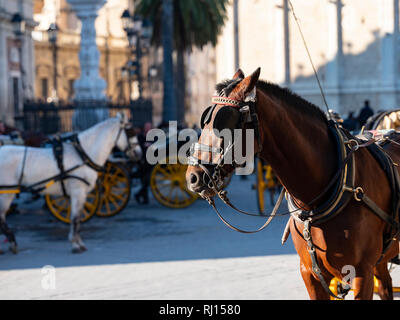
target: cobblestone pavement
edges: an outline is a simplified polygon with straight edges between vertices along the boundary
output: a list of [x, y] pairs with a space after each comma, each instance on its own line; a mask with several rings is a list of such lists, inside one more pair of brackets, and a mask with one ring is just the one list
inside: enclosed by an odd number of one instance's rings
[[[290, 238], [284, 246], [279, 242], [288, 217], [277, 217], [267, 229], [255, 235], [247, 235], [234, 232], [221, 223], [208, 204], [200, 200], [187, 209], [174, 210], [163, 207], [152, 198], [148, 206], [137, 205], [133, 199], [123, 212], [112, 218], [93, 218], [82, 226], [81, 234], [88, 248], [86, 253], [75, 255], [71, 253], [67, 237], [69, 226], [58, 221], [42, 208], [44, 202], [40, 199], [32, 204], [20, 204], [20, 214], [13, 214], [8, 217], [9, 226], [15, 230], [20, 251], [17, 255], [7, 252], [0, 256], [0, 299], [309, 299], [299, 272], [299, 261]], [[246, 181], [234, 178], [228, 190], [233, 202], [249, 210], [256, 210], [255, 191], [250, 189], [255, 177], [248, 177]], [[237, 225], [250, 229], [258, 228], [265, 220], [261, 218], [241, 217], [224, 208], [224, 216]], [[400, 267], [391, 272], [395, 284], [400, 285]], [[2, 248], [6, 249], [7, 244], [1, 243]]]

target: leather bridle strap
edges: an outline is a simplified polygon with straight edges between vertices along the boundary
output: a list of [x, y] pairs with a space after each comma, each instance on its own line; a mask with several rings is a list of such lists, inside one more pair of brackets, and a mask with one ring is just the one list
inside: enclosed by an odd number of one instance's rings
[[213, 96], [211, 102], [215, 105], [221, 105], [234, 107], [239, 109], [239, 111], [243, 113], [247, 111], [249, 115], [247, 119], [242, 120], [242, 123], [250, 123], [253, 127], [258, 146], [258, 150], [256, 153], [257, 155], [261, 153], [262, 149], [262, 145], [260, 132], [259, 125], [259, 119], [256, 110], [256, 86], [246, 97], [244, 101], [241, 101], [234, 99], [222, 96]]
[[212, 104], [219, 105], [223, 105], [235, 107], [242, 107], [248, 104], [246, 103], [241, 101], [226, 97], [218, 96], [214, 96], [211, 100]]

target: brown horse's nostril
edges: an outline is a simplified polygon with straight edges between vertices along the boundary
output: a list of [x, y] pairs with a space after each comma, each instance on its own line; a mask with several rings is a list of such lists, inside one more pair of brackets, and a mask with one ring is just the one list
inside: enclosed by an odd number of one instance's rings
[[198, 181], [198, 176], [196, 174], [192, 173], [190, 176], [190, 183], [193, 185], [197, 183]]

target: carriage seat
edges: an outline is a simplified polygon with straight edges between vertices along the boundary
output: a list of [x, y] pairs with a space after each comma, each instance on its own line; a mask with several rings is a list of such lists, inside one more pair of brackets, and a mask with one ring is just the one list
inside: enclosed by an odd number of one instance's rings
[[393, 136], [400, 134], [393, 129], [385, 129], [383, 130], [372, 130], [364, 131], [363, 133], [356, 135], [356, 137], [364, 141], [368, 141], [372, 139], [375, 139], [376, 144], [380, 144], [384, 142], [388, 139], [395, 137]]

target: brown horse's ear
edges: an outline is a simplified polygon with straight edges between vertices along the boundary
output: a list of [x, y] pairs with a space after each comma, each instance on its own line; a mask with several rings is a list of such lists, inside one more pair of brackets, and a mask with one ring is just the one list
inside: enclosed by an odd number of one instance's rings
[[243, 94], [245, 96], [253, 90], [259, 78], [261, 70], [261, 68], [259, 68], [249, 76], [244, 79], [240, 84], [240, 90]]
[[242, 70], [240, 69], [238, 69], [232, 79], [238, 79], [236, 78], [244, 79], [245, 77], [245, 76]]

